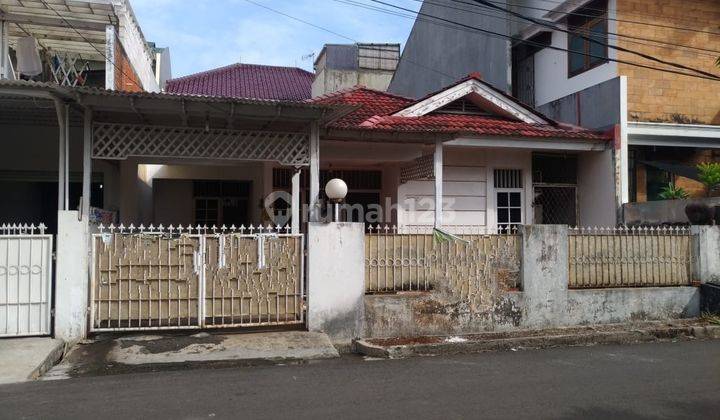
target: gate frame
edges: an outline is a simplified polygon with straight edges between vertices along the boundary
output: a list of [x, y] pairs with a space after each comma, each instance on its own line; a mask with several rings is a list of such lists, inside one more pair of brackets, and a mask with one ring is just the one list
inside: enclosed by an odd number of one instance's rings
[[[198, 238], [198, 248], [194, 253], [193, 269], [198, 270], [198, 287], [197, 320], [196, 325], [140, 327], [115, 327], [111, 328], [95, 327], [95, 313], [97, 303], [95, 297], [97, 282], [96, 274], [97, 252], [96, 247], [97, 239], [105, 235], [132, 234], [136, 229], [138, 234], [153, 236], [159, 236], [171, 234], [175, 231], [181, 232], [183, 228], [177, 229], [150, 226], [146, 229], [143, 225], [137, 228], [132, 225], [126, 227], [122, 225], [105, 227], [99, 226], [100, 233], [92, 233], [90, 291], [90, 315], [87, 319], [90, 325], [88, 329], [89, 333], [116, 332], [199, 330], [215, 330], [233, 328], [248, 328], [264, 326], [293, 325], [304, 325], [307, 321], [306, 313], [307, 309], [305, 283], [305, 235], [301, 233], [290, 233], [291, 227], [248, 227], [232, 228], [220, 227], [191, 227], [187, 229], [188, 233], [180, 233], [191, 238]], [[219, 238], [223, 236], [255, 239], [261, 236], [284, 238], [298, 238], [300, 259], [298, 292], [300, 301], [300, 317], [299, 321], [277, 323], [263, 322], [240, 324], [228, 324], [210, 325], [206, 324], [207, 288], [207, 237]], [[245, 229], [252, 233], [244, 234]], [[194, 229], [198, 233], [191, 233]], [[283, 229], [287, 233], [280, 233]], [[102, 232], [106, 229], [110, 232]]]

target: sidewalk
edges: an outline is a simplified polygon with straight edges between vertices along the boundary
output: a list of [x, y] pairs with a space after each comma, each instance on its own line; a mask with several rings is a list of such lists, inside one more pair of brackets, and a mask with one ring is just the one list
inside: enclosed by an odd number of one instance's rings
[[4, 384], [28, 381], [36, 379], [42, 375], [56, 363], [63, 356], [64, 344], [62, 340], [45, 337], [24, 337], [22, 338], [0, 339], [0, 384]]
[[300, 331], [281, 331], [274, 332], [225, 334], [204, 332], [196, 333], [138, 334], [119, 336], [106, 335], [89, 340], [74, 347], [62, 363], [51, 370], [43, 379], [48, 380], [90, 375], [99, 375], [148, 371], [180, 369], [195, 365], [216, 366], [263, 364], [333, 358], [340, 356], [325, 334]]

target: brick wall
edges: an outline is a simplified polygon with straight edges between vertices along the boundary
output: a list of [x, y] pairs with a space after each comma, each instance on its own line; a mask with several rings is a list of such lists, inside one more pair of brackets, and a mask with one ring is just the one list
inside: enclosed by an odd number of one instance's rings
[[[628, 76], [628, 100], [629, 120], [636, 121], [720, 124], [720, 82], [655, 71], [618, 63], [619, 74]], [[720, 0], [617, 0], [617, 19], [625, 21], [629, 20], [678, 27], [689, 27], [694, 29], [720, 33]], [[618, 33], [720, 51], [720, 36], [716, 35], [649, 26], [626, 22], [618, 22]], [[620, 46], [720, 75], [720, 70], [713, 64], [718, 54], [676, 48], [671, 46], [641, 45], [624, 38], [618, 42]], [[664, 66], [628, 53], [618, 52], [618, 59], [660, 67]], [[649, 45], [648, 41], [637, 41]]]
[[120, 43], [116, 41], [115, 50], [115, 90], [130, 92], [140, 92], [144, 90], [138, 77], [129, 61], [125, 52]]

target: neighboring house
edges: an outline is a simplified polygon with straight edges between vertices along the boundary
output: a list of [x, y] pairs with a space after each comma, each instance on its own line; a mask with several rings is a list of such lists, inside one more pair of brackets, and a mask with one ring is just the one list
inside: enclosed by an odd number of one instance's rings
[[[607, 60], [616, 59], [666, 69], [670, 67], [631, 54], [586, 41], [576, 34], [590, 34], [600, 41], [720, 75], [714, 64], [717, 54], [707, 50], [717, 50], [720, 45], [720, 29], [717, 24], [720, 13], [720, 3], [714, 0], [695, 0], [665, 4], [650, 0], [572, 0], [564, 1], [522, 0], [505, 7], [500, 1], [493, 3], [571, 31], [571, 34], [513, 16], [499, 15], [489, 9], [457, 4], [447, 7], [444, 1], [426, 2], [421, 9], [452, 20], [491, 30], [503, 21], [508, 34], [527, 41], [509, 43], [464, 30], [444, 28], [422, 21], [416, 21], [390, 92], [430, 91], [439, 76], [412, 77], [406, 70], [412, 66], [406, 59], [447, 72], [446, 66], [465, 62], [457, 57], [468, 51], [483, 51], [482, 58], [493, 68], [482, 72], [499, 80], [492, 85], [502, 89], [506, 86], [502, 77], [508, 67], [503, 60], [509, 53], [512, 57], [512, 83], [509, 89], [515, 97], [556, 120], [599, 130], [616, 130], [618, 141], [615, 162], [618, 207], [625, 202], [657, 200], [662, 187], [673, 181], [696, 197], [705, 194], [693, 166], [700, 161], [718, 161], [720, 157], [720, 82], [642, 68]], [[432, 48], [428, 32], [440, 38], [456, 34], [452, 49]], [[471, 24], [468, 20], [489, 19], [493, 24]], [[415, 38], [424, 35], [425, 41], [413, 46]], [[583, 52], [576, 54], [548, 47]]]
[[311, 98], [311, 87], [315, 76], [311, 73], [299, 68], [237, 63], [235, 64], [194, 74], [167, 81], [166, 91], [169, 93], [185, 95], [198, 95], [231, 98], [247, 98], [267, 100], [296, 101], [303, 101]]
[[[169, 76], [169, 54], [159, 61], [146, 41], [128, 0], [90, 0], [79, 2], [62, 0], [44, 3], [9, 0], [0, 0], [0, 79], [27, 79], [70, 86], [89, 86], [128, 91], [160, 91], [163, 80]], [[18, 56], [18, 41], [23, 45], [37, 46]], [[30, 70], [22, 69], [23, 65], [27, 65]], [[165, 64], [161, 70], [159, 62]]]
[[[470, 73], [480, 72], [488, 83], [501, 90], [510, 92], [510, 61], [509, 42], [501, 37], [493, 36], [448, 24], [438, 19], [445, 19], [494, 32], [504, 34], [508, 33], [507, 16], [470, 5], [468, 1], [458, 2], [451, 0], [434, 0], [423, 3], [419, 11], [421, 15], [416, 19], [403, 51], [397, 70], [388, 88], [388, 92], [411, 97], [420, 97], [439, 89]], [[504, 5], [506, 1], [493, 1], [497, 4]]]
[[[159, 92], [163, 79], [169, 77], [170, 65], [167, 50], [155, 56], [145, 40], [128, 1], [124, 0], [55, 1], [47, 3], [51, 10], [38, 2], [20, 2], [12, 0], [0, 0], [0, 52], [0, 82], [30, 80], [49, 86], [99, 88], [130, 92]], [[70, 150], [83, 147], [76, 129], [82, 120], [58, 97], [43, 93], [41, 98], [6, 97], [0, 113], [0, 137], [5, 141], [0, 173], [0, 190], [5, 196], [22, 198], [23, 205], [19, 206], [10, 203], [0, 206], [0, 220], [11, 221], [44, 222], [53, 233], [56, 229], [59, 174], [57, 170], [58, 155], [57, 144], [70, 137]], [[69, 208], [77, 208], [82, 194], [81, 179], [78, 173], [70, 171], [67, 195]], [[99, 173], [93, 180], [94, 197], [93, 206], [103, 207], [102, 194], [108, 186]], [[45, 113], [36, 112], [30, 124], [25, 116], [39, 106], [49, 106], [52, 111], [47, 119]], [[29, 48], [18, 64], [18, 42], [29, 42], [31, 46], [37, 42], [37, 48]], [[23, 58], [35, 65], [38, 74], [22, 74]], [[43, 150], [30, 159], [25, 150]], [[112, 165], [99, 163], [98, 168], [112, 169]], [[58, 134], [57, 125], [62, 128]]]
[[359, 85], [378, 90], [384, 91], [388, 88], [396, 69], [400, 55], [400, 44], [359, 43], [355, 44], [325, 44], [314, 63], [315, 78], [312, 88], [312, 96], [315, 97]]

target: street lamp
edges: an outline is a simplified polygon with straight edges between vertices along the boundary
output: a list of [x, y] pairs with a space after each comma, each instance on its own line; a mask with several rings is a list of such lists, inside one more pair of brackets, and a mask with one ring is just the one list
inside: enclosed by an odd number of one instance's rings
[[325, 187], [325, 192], [328, 198], [334, 205], [334, 221], [337, 222], [339, 218], [339, 203], [343, 201], [347, 194], [348, 190], [347, 184], [342, 180], [338, 178], [329, 180]]

